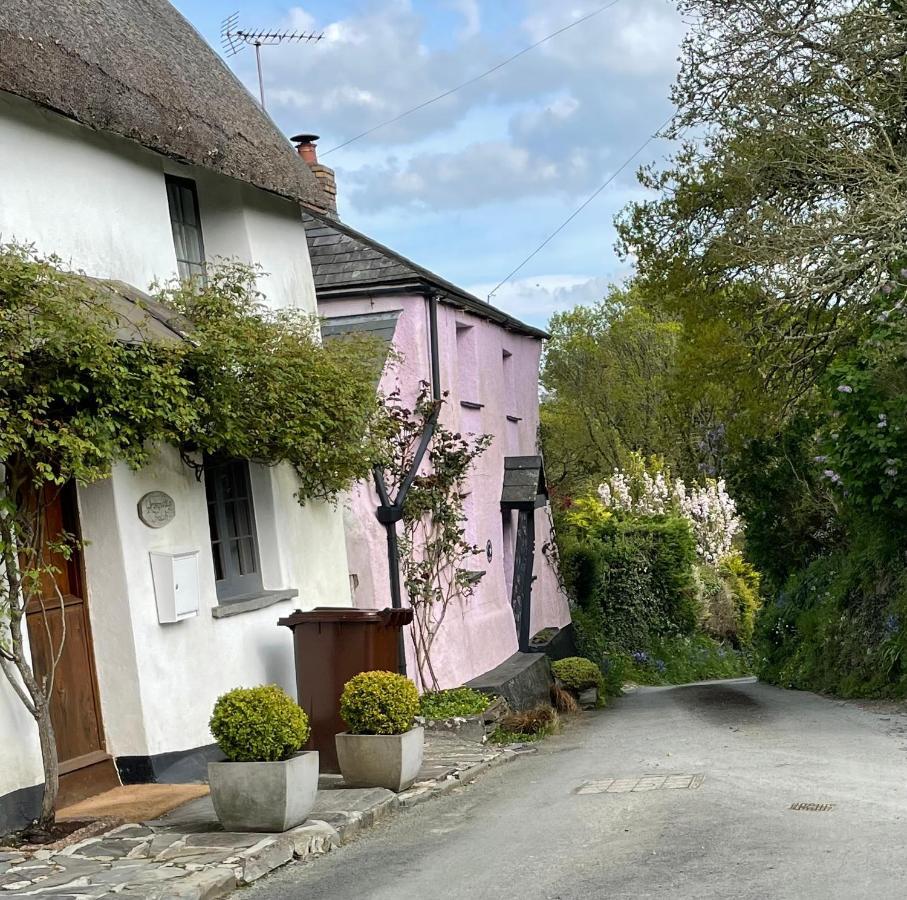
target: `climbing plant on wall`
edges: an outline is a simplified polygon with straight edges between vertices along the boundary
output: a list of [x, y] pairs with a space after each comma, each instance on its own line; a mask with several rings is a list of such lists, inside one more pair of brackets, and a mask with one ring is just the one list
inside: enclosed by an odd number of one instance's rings
[[400, 562], [404, 585], [414, 612], [413, 640], [418, 672], [424, 690], [439, 690], [439, 685], [432, 659], [432, 649], [451, 605], [472, 595], [476, 584], [475, 574], [466, 568], [467, 561], [481, 550], [466, 539], [464, 504], [467, 477], [475, 461], [491, 445], [490, 435], [466, 435], [452, 431], [437, 419], [443, 400], [432, 399], [428, 383], [422, 383], [420, 393], [411, 409], [403, 402], [398, 391], [390, 395], [386, 405], [395, 428], [386, 473], [392, 484], [399, 485], [410, 471], [422, 436], [434, 424], [424, 464], [416, 476], [404, 503], [402, 531], [399, 538]]
[[[187, 460], [199, 460], [201, 451], [247, 458], [267, 464], [289, 463], [299, 475], [299, 501], [331, 497], [368, 473], [386, 439], [388, 422], [374, 394], [377, 354], [372, 345], [342, 342], [321, 346], [314, 321], [297, 312], [270, 312], [255, 289], [255, 270], [235, 265], [211, 270], [206, 285], [172, 285], [158, 296], [182, 317], [175, 331], [162, 327], [159, 309], [147, 316], [148, 304], [126, 300], [115, 286], [62, 271], [59, 259], [39, 257], [25, 247], [0, 245], [0, 619], [0, 670], [37, 725], [44, 770], [44, 793], [38, 826], [52, 826], [59, 781], [59, 765], [51, 706], [66, 639], [59, 575], [81, 547], [78, 536], [49, 523], [48, 510], [72, 483], [86, 484], [106, 478], [115, 462], [139, 469], [152, 461], [157, 444], [177, 445]], [[38, 622], [31, 639], [40, 643], [41, 667], [34, 665], [25, 612]]]

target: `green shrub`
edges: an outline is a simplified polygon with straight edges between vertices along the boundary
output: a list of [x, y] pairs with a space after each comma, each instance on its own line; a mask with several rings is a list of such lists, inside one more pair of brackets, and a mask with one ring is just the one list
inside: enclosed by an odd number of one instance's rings
[[761, 581], [760, 575], [752, 565], [744, 559], [741, 554], [732, 554], [720, 563], [719, 573], [729, 588], [735, 600], [736, 625], [736, 642], [741, 646], [748, 646], [752, 642], [757, 615], [761, 605], [760, 589]]
[[822, 475], [825, 464], [817, 463], [816, 433], [822, 421], [816, 412], [802, 406], [778, 433], [748, 441], [741, 449], [729, 474], [730, 487], [746, 524], [745, 544], [747, 557], [763, 576], [770, 594], [780, 589], [792, 575], [803, 570], [840, 541], [842, 528]]
[[760, 678], [779, 685], [835, 694], [846, 697], [907, 697], [907, 571], [898, 533], [888, 534], [866, 521], [859, 528], [855, 525], [852, 546], [818, 559], [789, 579], [758, 615], [755, 643]]
[[226, 693], [217, 700], [209, 724], [212, 735], [227, 759], [234, 762], [275, 761], [287, 759], [302, 748], [308, 739], [310, 731], [308, 717], [292, 698], [276, 685], [267, 685], [251, 688], [237, 688]]
[[428, 692], [422, 695], [420, 702], [420, 714], [427, 719], [446, 719], [451, 717], [477, 715], [484, 712], [491, 702], [491, 698], [485, 694], [465, 687], [460, 687], [434, 692]]
[[569, 594], [582, 609], [587, 610], [596, 605], [601, 587], [605, 563], [604, 554], [598, 541], [588, 537], [578, 538], [566, 532], [559, 532], [558, 536], [560, 568], [560, 572]]
[[569, 532], [560, 538], [565, 584], [583, 620], [580, 627], [589, 643], [621, 647], [628, 650], [645, 645], [651, 635], [693, 634], [698, 622], [697, 590], [693, 572], [696, 560], [695, 541], [688, 523], [679, 517], [668, 516], [650, 519], [610, 520], [600, 527], [580, 533]]
[[708, 680], [740, 677], [750, 674], [752, 670], [752, 662], [749, 654], [702, 634], [691, 636], [664, 638], [654, 638], [646, 649], [612, 655], [611, 662], [618, 669], [623, 680], [630, 683], [654, 685], [683, 684]]
[[419, 696], [415, 684], [409, 679], [399, 674], [383, 671], [373, 671], [357, 674], [345, 684], [340, 700], [340, 713], [351, 734], [402, 734], [412, 728], [414, 718], [419, 710]]
[[522, 744], [540, 741], [551, 734], [553, 732], [546, 730], [532, 733], [516, 732], [508, 730], [502, 727], [497, 727], [489, 736], [489, 741], [494, 744], [504, 746], [514, 744]]
[[631, 666], [628, 654], [620, 652], [602, 654], [600, 665], [603, 677], [602, 692], [606, 701], [611, 698], [620, 697], [623, 693], [623, 686], [633, 680], [630, 674]]
[[697, 598], [700, 609], [700, 624], [703, 631], [719, 641], [730, 641], [736, 638], [738, 621], [737, 612], [737, 602], [733, 592], [718, 570], [710, 566], [702, 566], [696, 568]]
[[593, 687], [600, 687], [602, 683], [602, 674], [598, 666], [590, 660], [582, 657], [568, 657], [552, 662], [551, 667], [552, 672], [565, 688], [572, 691], [581, 691]]

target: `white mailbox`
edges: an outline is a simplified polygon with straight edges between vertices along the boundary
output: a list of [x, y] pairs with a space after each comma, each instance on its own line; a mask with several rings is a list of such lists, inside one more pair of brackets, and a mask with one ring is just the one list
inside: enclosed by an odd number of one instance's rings
[[173, 623], [197, 615], [199, 608], [198, 550], [170, 553], [150, 551], [153, 580], [159, 623]]

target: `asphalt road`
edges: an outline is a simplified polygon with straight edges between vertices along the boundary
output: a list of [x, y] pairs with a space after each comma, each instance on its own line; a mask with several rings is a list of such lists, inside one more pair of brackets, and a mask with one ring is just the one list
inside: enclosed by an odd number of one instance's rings
[[[616, 701], [611, 708], [573, 720], [561, 734], [546, 741], [538, 753], [492, 771], [470, 786], [389, 819], [346, 847], [313, 862], [288, 866], [241, 893], [242, 900], [347, 900], [396, 900], [585, 898], [907, 898], [907, 715], [781, 690], [745, 679], [672, 688], [640, 689]], [[831, 805], [826, 811], [794, 811], [795, 803]], [[639, 780], [644, 775], [684, 778]]]

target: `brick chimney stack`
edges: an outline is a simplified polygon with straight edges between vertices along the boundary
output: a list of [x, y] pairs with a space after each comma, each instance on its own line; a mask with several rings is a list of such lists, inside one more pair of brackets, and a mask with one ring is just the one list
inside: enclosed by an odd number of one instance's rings
[[315, 142], [320, 138], [316, 134], [300, 134], [290, 138], [296, 145], [297, 153], [309, 166], [316, 178], [327, 200], [327, 207], [325, 211], [331, 218], [338, 219], [336, 196], [337, 190], [334, 170], [318, 162]]

